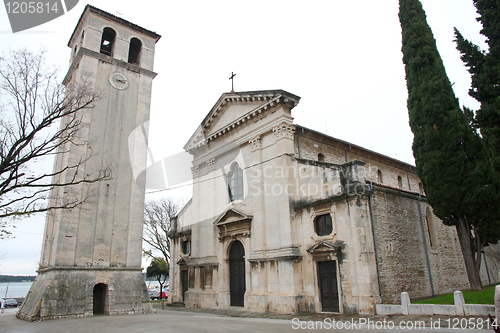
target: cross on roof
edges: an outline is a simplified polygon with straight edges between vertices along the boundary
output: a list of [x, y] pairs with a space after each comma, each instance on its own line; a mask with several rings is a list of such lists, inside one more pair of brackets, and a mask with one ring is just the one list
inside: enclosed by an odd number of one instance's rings
[[231, 77], [228, 79], [232, 81], [232, 88], [231, 92], [234, 92], [234, 76], [237, 75], [232, 72]]

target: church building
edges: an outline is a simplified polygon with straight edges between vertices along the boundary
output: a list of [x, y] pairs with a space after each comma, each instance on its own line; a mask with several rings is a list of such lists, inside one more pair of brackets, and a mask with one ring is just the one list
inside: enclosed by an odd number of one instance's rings
[[444, 225], [433, 213], [414, 166], [293, 123], [292, 111], [301, 98], [283, 90], [223, 93], [184, 147], [193, 157], [193, 197], [172, 221], [171, 240], [170, 290], [169, 302], [184, 302], [185, 306], [223, 309], [234, 305], [258, 312], [272, 311], [282, 313], [310, 312], [355, 313], [366, 314], [375, 313], [375, 304], [399, 302], [400, 292], [406, 291], [413, 298], [451, 292], [468, 287], [468, 281], [455, 228]]

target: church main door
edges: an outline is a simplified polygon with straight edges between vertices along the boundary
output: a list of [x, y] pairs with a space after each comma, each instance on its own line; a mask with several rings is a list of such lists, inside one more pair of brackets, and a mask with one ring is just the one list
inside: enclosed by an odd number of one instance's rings
[[339, 312], [339, 297], [337, 280], [336, 263], [335, 261], [326, 261], [324, 262], [318, 262], [318, 268], [319, 286], [321, 298], [322, 307], [322, 311], [329, 312]]
[[244, 306], [244, 295], [246, 290], [245, 279], [245, 262], [244, 257], [245, 253], [243, 245], [238, 241], [236, 241], [232, 244], [229, 255], [230, 277], [230, 302], [231, 306]]

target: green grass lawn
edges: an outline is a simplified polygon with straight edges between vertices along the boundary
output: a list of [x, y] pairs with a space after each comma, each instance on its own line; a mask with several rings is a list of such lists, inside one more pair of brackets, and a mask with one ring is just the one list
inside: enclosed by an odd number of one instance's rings
[[[464, 297], [465, 303], [470, 304], [487, 304], [494, 305], [495, 286], [489, 286], [480, 291], [474, 291], [468, 290], [462, 291]], [[416, 301], [411, 301], [412, 303], [419, 304], [443, 304], [454, 305], [454, 297], [453, 293], [436, 296], [432, 298], [424, 299]]]

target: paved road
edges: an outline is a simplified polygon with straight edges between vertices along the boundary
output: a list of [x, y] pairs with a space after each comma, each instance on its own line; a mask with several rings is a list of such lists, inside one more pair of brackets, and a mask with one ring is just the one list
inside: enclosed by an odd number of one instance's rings
[[[30, 323], [19, 320], [15, 317], [16, 309], [6, 309], [4, 313], [0, 313], [0, 333], [42, 333], [46, 332], [55, 333], [59, 332], [84, 333], [97, 332], [101, 333], [152, 332], [163, 332], [167, 333], [176, 332], [186, 333], [211, 332], [270, 332], [274, 333], [291, 332], [354, 332], [365, 332], [369, 331], [384, 332], [439, 332], [444, 333], [459, 332], [491, 332], [488, 330], [454, 329], [430, 329], [428, 322], [425, 329], [398, 329], [399, 321], [395, 323], [395, 327], [391, 329], [390, 318], [386, 318], [386, 329], [369, 329], [365, 326], [352, 327], [344, 328], [358, 321], [362, 318], [351, 319], [335, 317], [342, 321], [343, 329], [324, 328], [320, 329], [308, 329], [313, 322], [284, 319], [275, 319], [221, 316], [213, 313], [206, 313], [192, 312], [188, 310], [178, 311], [168, 310], [160, 310], [155, 314], [112, 316], [100, 316], [83, 318], [54, 320]], [[371, 325], [383, 325], [382, 318], [377, 318]], [[412, 320], [409, 316], [406, 325], [412, 325], [417, 319]], [[331, 321], [327, 320], [322, 322], [331, 324]], [[304, 329], [299, 329], [301, 325]]]

